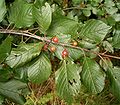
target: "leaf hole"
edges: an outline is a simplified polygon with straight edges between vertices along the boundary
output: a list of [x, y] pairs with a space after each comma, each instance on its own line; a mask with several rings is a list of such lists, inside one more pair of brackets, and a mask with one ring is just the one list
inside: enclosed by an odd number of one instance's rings
[[75, 83], [77, 83], [74, 78], [73, 81]]
[[68, 83], [69, 81], [70, 85], [74, 85], [73, 84], [69, 79]]

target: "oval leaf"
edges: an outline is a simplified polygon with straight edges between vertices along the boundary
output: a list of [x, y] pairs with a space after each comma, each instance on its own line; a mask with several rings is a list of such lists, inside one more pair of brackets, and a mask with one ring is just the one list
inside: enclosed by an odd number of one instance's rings
[[71, 48], [68, 48], [69, 55], [72, 59], [76, 60], [80, 58], [80, 57], [84, 55], [84, 52], [80, 50]]
[[110, 82], [110, 87], [114, 95], [120, 100], [120, 68], [115, 67], [113, 68], [109, 67], [109, 70], [108, 68], [107, 72]]
[[13, 22], [17, 28], [28, 27], [30, 27], [34, 22], [34, 20], [32, 14], [32, 10], [33, 6], [32, 8], [33, 5], [28, 3], [23, 0], [15, 0], [15, 1], [10, 8], [9, 12], [9, 16], [8, 19], [11, 25]]
[[113, 37], [112, 44], [114, 48], [120, 49], [120, 30], [116, 30]]
[[15, 67], [13, 68], [24, 65], [25, 63], [29, 61], [33, 58], [34, 58], [39, 55], [44, 44], [42, 43], [32, 43], [28, 44], [23, 44], [19, 46], [19, 47], [12, 50], [10, 55], [6, 58], [6, 62], [11, 68]]
[[28, 70], [28, 79], [34, 83], [41, 83], [48, 79], [51, 73], [51, 68], [52, 70], [51, 65], [51, 64], [49, 60], [46, 55], [42, 55], [44, 54], [40, 55], [41, 56], [37, 59], [36, 59], [29, 65]]
[[0, 23], [2, 21], [4, 16], [6, 12], [6, 9], [5, 0], [0, 0]]
[[27, 84], [19, 81], [17, 80], [12, 80], [5, 83], [1, 82], [0, 83], [0, 94], [8, 98], [9, 99], [10, 99], [16, 103], [21, 104], [19, 105], [23, 105], [25, 103], [25, 99], [24, 98], [21, 94], [20, 90], [21, 90], [27, 87]]
[[51, 36], [55, 36], [60, 33], [67, 34], [69, 34], [73, 36], [71, 37], [76, 37], [77, 32], [78, 28], [78, 22], [68, 18], [61, 16], [62, 17], [58, 17], [54, 18], [48, 31], [46, 32]]
[[49, 27], [51, 23], [52, 19], [52, 11], [50, 5], [47, 3], [45, 3], [45, 7], [44, 5], [41, 9], [39, 9], [35, 7], [33, 9], [33, 13], [35, 20], [38, 24], [40, 28], [40, 32], [41, 30], [44, 34]]
[[2, 63], [9, 54], [11, 50], [11, 46], [12, 38], [10, 36], [6, 38], [0, 46], [0, 63]]
[[91, 19], [93, 20], [88, 20], [86, 24], [85, 23], [85, 27], [84, 25], [82, 29], [81, 28], [80, 37], [81, 37], [85, 39], [86, 38], [88, 38], [93, 41], [97, 43], [99, 43], [104, 39], [110, 28], [109, 26], [108, 26], [103, 22], [99, 20], [97, 20]]
[[72, 103], [73, 101], [73, 99], [74, 95], [78, 94], [78, 93], [80, 90], [80, 85], [81, 85], [79, 72], [78, 69], [79, 69], [77, 65], [70, 61], [68, 62], [67, 63], [64, 59], [60, 67], [56, 73], [55, 74], [55, 79], [57, 92], [58, 96], [64, 99], [69, 103]]
[[104, 86], [105, 82], [104, 84], [105, 76], [100, 67], [95, 61], [90, 59], [91, 58], [86, 58], [85, 57], [84, 62], [81, 74], [82, 81], [84, 85], [85, 85], [88, 90], [89, 91], [95, 94], [99, 93], [103, 90]]

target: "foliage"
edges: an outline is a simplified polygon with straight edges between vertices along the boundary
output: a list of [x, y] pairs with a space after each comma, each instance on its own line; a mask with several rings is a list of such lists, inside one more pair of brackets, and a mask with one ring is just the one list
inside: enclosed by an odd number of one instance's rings
[[39, 99], [35, 100], [36, 99], [34, 95], [35, 94], [30, 94], [32, 95], [26, 98], [28, 98], [26, 103], [24, 104], [27, 105], [31, 105], [29, 104], [34, 105], [34, 104], [43, 105], [47, 105], [47, 101], [48, 102], [51, 100], [53, 100], [53, 94], [51, 93], [46, 93], [48, 94], [44, 95]]
[[[81, 103], [83, 96], [77, 103], [77, 98], [78, 98], [82, 91], [83, 93], [82, 87], [85, 87], [87, 94], [98, 97], [98, 94], [102, 94], [103, 91], [107, 88], [116, 99], [120, 100], [120, 60], [120, 6], [120, 2], [117, 0], [16, 0], [10, 1], [4, 0], [0, 0], [0, 105], [4, 103], [6, 98], [11, 101], [21, 105], [34, 104], [46, 104], [50, 102], [50, 100], [54, 100], [58, 97], [62, 100], [68, 104]], [[34, 88], [30, 87], [30, 84], [38, 84], [36, 85], [44, 84], [50, 78], [48, 77], [52, 77], [54, 81], [53, 90], [48, 90], [41, 98], [36, 96]], [[63, 51], [66, 51], [67, 54], [63, 55]], [[56, 37], [57, 41], [52, 40]], [[50, 49], [54, 47], [54, 51]], [[37, 91], [39, 92], [39, 88]]]

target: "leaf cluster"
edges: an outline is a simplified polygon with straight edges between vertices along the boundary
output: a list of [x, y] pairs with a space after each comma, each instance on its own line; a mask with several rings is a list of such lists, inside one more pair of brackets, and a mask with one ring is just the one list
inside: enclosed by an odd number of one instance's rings
[[[106, 86], [106, 80], [109, 81], [109, 88], [113, 95], [118, 99], [120, 99], [120, 65], [115, 63], [120, 61], [113, 58], [120, 59], [119, 55], [120, 45], [120, 2], [116, 0], [115, 1], [111, 0], [62, 0], [64, 1], [56, 0], [15, 0], [12, 2], [7, 2], [4, 0], [0, 0], [0, 65], [0, 98], [0, 104], [4, 102], [3, 100], [7, 98], [18, 104], [22, 105], [26, 102], [25, 98], [27, 93], [25, 95], [24, 89], [29, 90], [29, 83], [41, 84], [48, 80], [50, 76], [54, 76], [56, 89], [56, 95], [62, 99], [69, 104], [76, 102], [75, 97], [82, 91], [81, 86], [84, 85], [88, 92], [94, 95], [101, 93]], [[68, 58], [62, 58], [62, 52], [65, 48], [68, 52]], [[51, 39], [56, 36], [60, 41], [56, 43], [51, 41]], [[55, 52], [51, 52], [50, 49], [51, 46], [55, 46], [56, 50]], [[51, 99], [51, 93], [47, 100], [45, 97], [45, 103]], [[76, 41], [78, 45], [74, 46], [70, 43]], [[46, 50], [43, 49], [46, 44], [48, 45]], [[44, 97], [39, 102], [43, 103]], [[29, 35], [33, 37], [31, 38], [25, 37]], [[10, 33], [15, 30], [14, 34]], [[38, 39], [37, 41], [35, 35], [36, 35]], [[22, 34], [16, 34], [20, 32]], [[25, 36], [23, 35], [28, 34]]]

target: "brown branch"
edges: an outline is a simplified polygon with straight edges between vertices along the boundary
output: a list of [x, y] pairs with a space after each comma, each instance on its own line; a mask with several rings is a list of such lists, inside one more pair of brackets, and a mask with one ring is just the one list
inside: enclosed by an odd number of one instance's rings
[[53, 44], [62, 46], [71, 48], [76, 49], [87, 52], [90, 52], [95, 54], [99, 56], [100, 55], [106, 57], [118, 59], [120, 59], [120, 57], [110, 55], [102, 53], [97, 53], [93, 51], [83, 48], [75, 46], [70, 45], [66, 43], [57, 43], [50, 41], [52, 40], [45, 37], [41, 37], [31, 33], [25, 33], [25, 31], [17, 30], [12, 30], [0, 29], [0, 33], [9, 34], [22, 36], [26, 36], [32, 38], [43, 41], [44, 42], [52, 43]]

